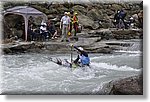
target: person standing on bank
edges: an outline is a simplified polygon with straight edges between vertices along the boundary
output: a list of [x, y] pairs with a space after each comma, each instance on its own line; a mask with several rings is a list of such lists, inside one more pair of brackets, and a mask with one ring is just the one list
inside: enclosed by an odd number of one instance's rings
[[62, 35], [61, 42], [63, 42], [65, 38], [66, 42], [69, 42], [68, 36], [67, 35], [70, 28], [70, 23], [71, 21], [69, 16], [68, 18], [67, 12], [65, 12], [63, 17], [61, 19], [60, 25], [60, 29], [62, 29]]
[[73, 18], [73, 22], [74, 32], [74, 36], [76, 36], [78, 29], [78, 21], [77, 12], [75, 12]]

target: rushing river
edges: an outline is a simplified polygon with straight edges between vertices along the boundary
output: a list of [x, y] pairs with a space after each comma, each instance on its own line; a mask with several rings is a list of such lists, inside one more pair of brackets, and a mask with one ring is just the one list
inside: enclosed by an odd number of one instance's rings
[[[142, 53], [139, 51], [120, 51], [115, 54], [89, 54], [89, 55], [91, 59], [91, 68], [87, 67], [83, 68], [70, 69], [70, 68], [60, 66], [52, 62], [47, 59], [48, 57], [66, 59], [70, 60], [70, 55], [68, 54], [58, 54], [54, 55], [44, 54], [30, 54], [8, 55], [2, 55], [2, 74], [1, 87], [3, 94], [94, 94], [101, 90], [102, 89], [104, 84], [109, 82], [113, 80], [117, 80], [121, 78], [125, 78], [131, 76], [139, 75], [142, 71]], [[73, 55], [74, 60], [76, 56], [77, 55]]]

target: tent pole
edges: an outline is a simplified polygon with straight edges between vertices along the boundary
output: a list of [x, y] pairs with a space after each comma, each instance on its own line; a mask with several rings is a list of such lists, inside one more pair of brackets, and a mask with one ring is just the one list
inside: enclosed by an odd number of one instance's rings
[[27, 39], [28, 35], [28, 17], [24, 17], [25, 21], [25, 41], [29, 40]]

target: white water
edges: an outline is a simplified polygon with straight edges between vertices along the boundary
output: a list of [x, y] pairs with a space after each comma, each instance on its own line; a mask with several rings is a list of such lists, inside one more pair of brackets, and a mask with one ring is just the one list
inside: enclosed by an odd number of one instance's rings
[[[96, 94], [102, 88], [104, 84], [112, 80], [116, 80], [118, 79], [136, 75], [140, 74], [142, 70], [141, 59], [142, 59], [141, 54], [131, 54], [123, 53], [125, 54], [113, 55], [91, 54], [90, 53], [91, 63], [91, 68], [86, 67], [84, 68], [79, 68], [71, 70], [72, 69], [64, 67], [55, 64], [55, 63], [51, 62], [44, 57], [51, 57], [55, 58], [55, 57], [63, 59], [70, 59], [70, 55], [52, 55], [32, 54], [10, 55], [3, 55], [2, 64], [2, 71], [3, 71], [1, 84], [2, 86], [2, 90], [3, 94]], [[75, 54], [74, 57], [75, 59]]]

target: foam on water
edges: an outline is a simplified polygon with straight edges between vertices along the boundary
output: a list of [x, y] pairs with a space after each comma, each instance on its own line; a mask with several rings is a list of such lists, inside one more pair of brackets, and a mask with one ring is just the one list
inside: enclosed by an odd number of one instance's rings
[[111, 65], [107, 63], [94, 63], [94, 62], [90, 65], [93, 66], [94, 66], [98, 68], [107, 69], [117, 70], [122, 71], [140, 71], [142, 69], [136, 69], [126, 66], [122, 66], [118, 67], [117, 65]]
[[126, 53], [137, 54], [141, 54], [143, 53], [139, 50], [140, 51], [131, 51], [127, 50], [129, 51], [122, 50], [118, 50], [114, 52]]

